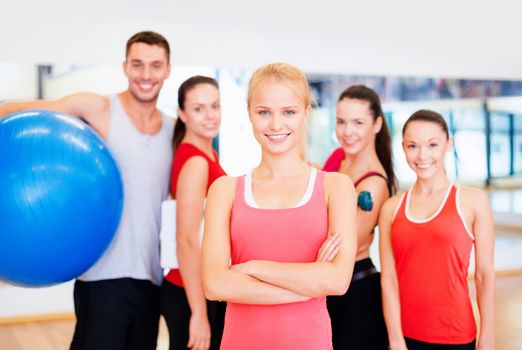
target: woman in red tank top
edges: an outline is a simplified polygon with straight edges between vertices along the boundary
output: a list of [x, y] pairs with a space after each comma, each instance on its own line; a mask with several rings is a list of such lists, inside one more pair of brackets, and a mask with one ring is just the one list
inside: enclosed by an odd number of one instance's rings
[[262, 161], [249, 175], [236, 178], [223, 176], [211, 186], [208, 197], [203, 244], [203, 281], [206, 295], [211, 300], [227, 300], [227, 311], [221, 349], [278, 350], [328, 350], [332, 349], [330, 321], [326, 307], [325, 295], [344, 294], [349, 285], [356, 249], [355, 220], [356, 203], [354, 187], [348, 177], [340, 174], [315, 171], [305, 162], [303, 155], [303, 139], [306, 133], [305, 124], [311, 109], [311, 94], [305, 75], [294, 67], [287, 64], [274, 63], [264, 66], [255, 71], [250, 81], [247, 102], [254, 135], [262, 150]]
[[480, 337], [477, 343], [477, 349], [494, 349], [494, 334], [493, 330], [495, 294], [493, 262], [494, 230], [492, 216], [486, 193], [477, 189], [453, 184], [449, 180], [444, 169], [444, 156], [453, 147], [446, 123], [441, 115], [433, 111], [421, 110], [413, 114], [406, 122], [403, 129], [403, 147], [408, 164], [418, 177], [410, 190], [387, 200], [383, 206], [379, 219], [384, 313], [388, 330], [391, 349], [475, 349], [476, 327], [469, 295], [467, 278], [471, 249], [475, 247], [475, 280], [480, 318]]
[[191, 348], [196, 350], [219, 349], [224, 320], [225, 303], [207, 302], [204, 295], [201, 280], [199, 233], [208, 189], [215, 180], [225, 174], [218, 161], [218, 156], [212, 146], [212, 140], [217, 135], [221, 119], [220, 98], [217, 82], [212, 77], [194, 76], [183, 82], [178, 91], [179, 117], [174, 130], [174, 154], [172, 167], [171, 194], [176, 201], [176, 235], [177, 257], [179, 268], [170, 270], [166, 276], [162, 285], [161, 310], [169, 329], [170, 350], [174, 350]]
[[[377, 223], [380, 207], [386, 199], [396, 191], [396, 179], [394, 174], [391, 150], [391, 140], [378, 95], [371, 89], [362, 85], [356, 85], [348, 88], [341, 93], [336, 106], [336, 135], [341, 147], [335, 150], [327, 160], [323, 168], [326, 171], [336, 171], [348, 175], [353, 181], [361, 203], [357, 211], [357, 226], [358, 246], [355, 265], [350, 286], [346, 294], [342, 296], [331, 296], [327, 298], [328, 308], [332, 323], [333, 344], [336, 350], [353, 349], [383, 350], [388, 347], [387, 333], [382, 310], [380, 276], [370, 257], [370, 247], [374, 238], [374, 228]], [[368, 203], [362, 202], [366, 199]]]

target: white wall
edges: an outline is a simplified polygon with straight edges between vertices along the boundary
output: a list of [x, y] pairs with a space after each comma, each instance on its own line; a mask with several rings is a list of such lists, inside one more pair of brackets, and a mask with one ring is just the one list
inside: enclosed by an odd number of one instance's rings
[[522, 79], [522, 46], [519, 39], [522, 27], [518, 2], [506, 0], [493, 2], [482, 0], [442, 0], [429, 2], [410, 0], [384, 1], [281, 1], [273, 0], [255, 1], [151, 0], [72, 1], [64, 0], [20, 0], [15, 2], [2, 0], [2, 20], [0, 24], [0, 61], [12, 62], [67, 63], [120, 63], [123, 57], [124, 44], [129, 36], [140, 30], [151, 29], [164, 34], [172, 44], [174, 65], [204, 65], [216, 67], [238, 67], [251, 68], [270, 61], [283, 60], [294, 64], [309, 72], [368, 74], [384, 75]]
[[219, 77], [220, 83], [221, 102], [222, 110], [222, 118], [219, 137], [220, 159], [221, 164], [226, 172], [230, 175], [236, 176], [244, 174], [248, 172], [258, 164], [261, 158], [261, 150], [253, 135], [252, 128], [248, 115], [246, 102], [247, 84], [252, 72], [228, 70], [222, 70]]
[[73, 288], [74, 282], [69, 282], [49, 287], [35, 288], [20, 287], [9, 285], [0, 285], [0, 321], [4, 318], [9, 318], [40, 315], [46, 315], [60, 313], [65, 313], [74, 312], [73, 295]]
[[37, 98], [38, 91], [37, 80], [37, 67], [32, 64], [10, 63], [0, 62], [0, 102], [6, 100], [29, 100]]

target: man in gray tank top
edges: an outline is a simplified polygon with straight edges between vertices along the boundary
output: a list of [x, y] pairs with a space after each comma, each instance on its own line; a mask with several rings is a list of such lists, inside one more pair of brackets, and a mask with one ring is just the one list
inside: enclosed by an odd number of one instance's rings
[[120, 169], [124, 187], [124, 202], [121, 221], [111, 245], [95, 265], [76, 280], [74, 291], [75, 310], [77, 321], [71, 349], [156, 349], [159, 315], [159, 287], [163, 276], [159, 261], [160, 202], [167, 198], [172, 154], [172, 139], [174, 120], [164, 115], [157, 109], [156, 104], [161, 87], [170, 74], [170, 49], [167, 40], [155, 32], [139, 32], [127, 41], [124, 72], [128, 79], [128, 88], [123, 92], [109, 97], [88, 93], [78, 93], [53, 101], [40, 100], [20, 103], [9, 103], [0, 105], [0, 117], [17, 111], [29, 109], [46, 109], [69, 114], [84, 119], [105, 139]]

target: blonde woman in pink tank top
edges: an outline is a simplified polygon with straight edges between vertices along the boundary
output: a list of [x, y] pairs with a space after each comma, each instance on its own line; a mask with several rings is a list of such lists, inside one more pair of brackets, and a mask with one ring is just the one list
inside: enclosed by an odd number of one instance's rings
[[336, 173], [326, 173], [311, 168], [303, 158], [303, 141], [306, 132], [305, 123], [311, 109], [311, 95], [305, 75], [296, 68], [287, 64], [276, 63], [261, 67], [254, 73], [249, 85], [248, 98], [248, 109], [254, 135], [263, 150], [260, 164], [248, 175], [235, 178], [225, 176], [215, 181], [208, 192], [202, 253], [203, 284], [206, 296], [212, 300], [224, 300], [228, 303], [221, 349], [269, 349], [332, 350], [331, 329], [325, 297], [329, 295], [343, 295], [347, 290], [353, 269], [357, 243], [355, 226], [356, 200], [353, 185], [347, 176]]

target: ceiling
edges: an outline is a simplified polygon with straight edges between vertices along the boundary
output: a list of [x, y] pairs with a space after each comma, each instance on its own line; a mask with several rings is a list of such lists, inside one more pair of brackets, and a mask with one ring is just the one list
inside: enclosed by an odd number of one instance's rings
[[261, 0], [257, 1], [147, 0], [76, 1], [72, 0], [22, 0], [14, 1], [1, 0], [0, 43], [0, 61], [38, 63], [104, 63], [121, 62], [124, 54], [124, 42], [135, 32], [143, 30], [155, 30], [165, 35], [172, 45], [172, 64], [177, 65], [205, 65], [224, 68], [240, 67], [252, 68], [268, 62], [285, 61], [296, 65], [309, 73], [322, 73], [522, 80], [522, 35], [521, 6], [515, 1], [452, 0], [426, 1], [399, 0], [393, 1], [324, 1]]

